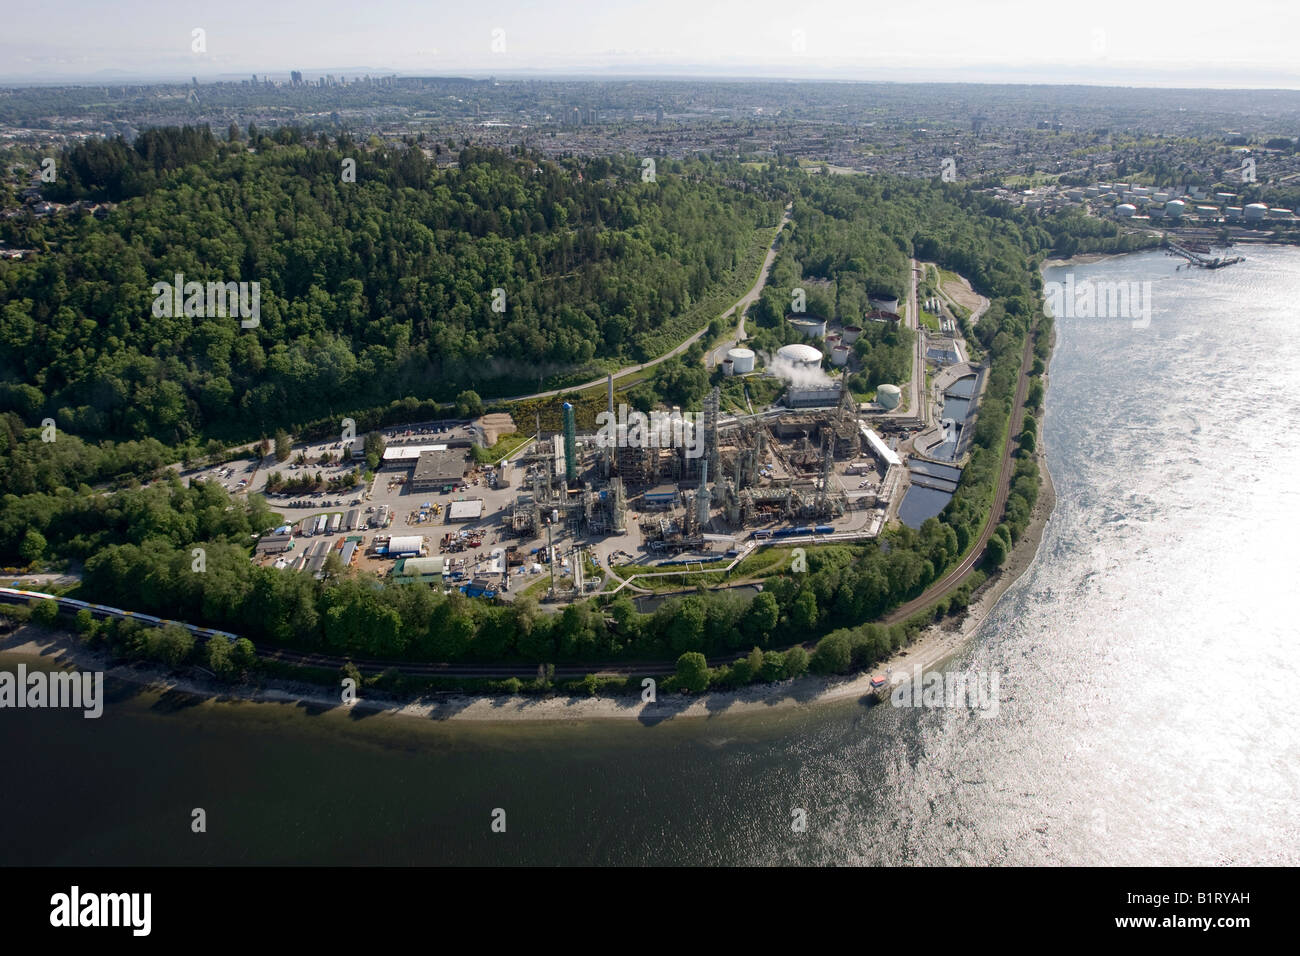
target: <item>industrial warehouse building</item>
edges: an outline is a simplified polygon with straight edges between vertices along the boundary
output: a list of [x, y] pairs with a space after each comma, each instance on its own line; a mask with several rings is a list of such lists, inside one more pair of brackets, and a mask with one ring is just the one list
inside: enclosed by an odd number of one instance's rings
[[420, 454], [415, 464], [411, 482], [411, 490], [418, 493], [437, 492], [446, 486], [459, 483], [464, 478], [466, 458], [463, 451], [444, 448], [424, 451]]
[[392, 571], [392, 577], [412, 580], [428, 584], [441, 584], [443, 579], [449, 572], [446, 559], [442, 557], [420, 557], [399, 559]]
[[420, 557], [426, 550], [424, 537], [416, 534], [411, 536], [392, 536], [387, 545], [386, 555], [390, 558], [407, 557]]
[[278, 554], [293, 548], [293, 539], [291, 534], [274, 534], [264, 536], [258, 541], [255, 550], [255, 554]]
[[840, 383], [836, 382], [830, 386], [824, 387], [805, 387], [791, 386], [787, 391], [785, 398], [786, 406], [792, 409], [815, 408], [834, 406], [838, 403], [841, 397]]
[[865, 423], [859, 422], [859, 426], [862, 435], [866, 440], [868, 449], [877, 462], [883, 475], [890, 467], [896, 467], [901, 465], [901, 459], [884, 441], [874, 430], [865, 425]]
[[450, 503], [447, 509], [447, 522], [466, 522], [478, 520], [481, 516], [483, 511], [483, 501], [479, 499], [470, 499]]
[[647, 490], [643, 496], [643, 506], [647, 509], [664, 509], [674, 507], [679, 499], [679, 491], [676, 486], [664, 484]]

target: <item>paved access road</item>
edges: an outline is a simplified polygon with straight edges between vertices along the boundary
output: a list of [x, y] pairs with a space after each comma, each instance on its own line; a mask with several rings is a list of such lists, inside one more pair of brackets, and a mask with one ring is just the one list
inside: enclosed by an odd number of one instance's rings
[[769, 273], [778, 251], [778, 243], [780, 235], [792, 217], [792, 203], [786, 205], [781, 223], [766, 256], [755, 285], [734, 306], [738, 320], [732, 339], [720, 345], [707, 354], [705, 360], [706, 368], [713, 368], [724, 359], [728, 350], [738, 345], [747, 338], [745, 328], [746, 312], [751, 305], [757, 301], [766, 284]]
[[[768, 273], [777, 251], [777, 238], [791, 219], [792, 203], [786, 206], [783, 215], [756, 281], [749, 291], [721, 314], [737, 309], [740, 313], [739, 333], [743, 335], [744, 312], [758, 298], [766, 284]], [[707, 326], [685, 340], [674, 349], [654, 359], [641, 364], [626, 367], [614, 372], [614, 380], [650, 368], [684, 352], [707, 332]], [[493, 398], [491, 402], [512, 402], [559, 396], [602, 385], [607, 381], [607, 375], [589, 382], [565, 388], [503, 398]], [[724, 354], [729, 345], [722, 348]]]

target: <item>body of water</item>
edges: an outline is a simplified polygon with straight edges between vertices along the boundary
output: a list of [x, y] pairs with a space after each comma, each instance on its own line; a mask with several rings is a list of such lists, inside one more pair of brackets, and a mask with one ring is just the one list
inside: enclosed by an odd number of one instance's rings
[[[8, 863], [848, 863], [1209, 864], [1296, 863], [1300, 793], [1300, 658], [1293, 599], [1300, 568], [1294, 543], [1300, 451], [1290, 428], [1300, 414], [1299, 249], [1250, 248], [1248, 262], [1218, 271], [1175, 271], [1176, 261], [1154, 252], [1073, 268], [1076, 279], [1152, 281], [1153, 321], [1143, 329], [1124, 319], [1061, 319], [1043, 432], [1059, 500], [1036, 560], [948, 667], [998, 679], [997, 712], [836, 704], [693, 721], [478, 725], [313, 712], [301, 706], [161, 699], [119, 686], [99, 721], [70, 712], [2, 712], [9, 775], [0, 839]], [[194, 807], [207, 811], [208, 833], [189, 832]], [[496, 807], [507, 813], [507, 833], [489, 829]], [[791, 829], [795, 809], [807, 812], [806, 832]]]

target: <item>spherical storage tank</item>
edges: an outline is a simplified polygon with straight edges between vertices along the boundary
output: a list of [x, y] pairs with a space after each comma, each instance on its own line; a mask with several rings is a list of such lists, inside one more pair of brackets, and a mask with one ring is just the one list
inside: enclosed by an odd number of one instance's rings
[[790, 344], [779, 349], [777, 354], [779, 358], [789, 362], [796, 366], [809, 367], [820, 367], [823, 356], [819, 349], [809, 345], [801, 344]]
[[733, 371], [737, 374], [743, 374], [754, 371], [755, 365], [755, 354], [752, 350], [745, 348], [734, 348], [729, 350], [726, 356], [733, 364]]
[[877, 388], [876, 397], [878, 403], [886, 409], [891, 410], [897, 408], [901, 400], [901, 394], [900, 390], [897, 386], [890, 384], [882, 384]]
[[833, 348], [831, 355], [831, 362], [833, 366], [846, 366], [848, 361], [849, 354], [851, 350], [846, 346], [841, 345]]
[[1244, 206], [1244, 212], [1245, 218], [1252, 221], [1264, 219], [1267, 215], [1268, 211], [1268, 207], [1264, 204], [1260, 203], [1254, 203]]

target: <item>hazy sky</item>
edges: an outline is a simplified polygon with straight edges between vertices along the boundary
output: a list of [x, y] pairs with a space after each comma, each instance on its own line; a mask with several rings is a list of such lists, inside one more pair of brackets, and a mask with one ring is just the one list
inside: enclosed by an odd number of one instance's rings
[[[41, 0], [7, 5], [0, 45], [0, 78], [41, 82], [110, 72], [148, 78], [355, 69], [412, 74], [508, 74], [533, 70], [605, 73], [704, 73], [915, 80], [945, 79], [1123, 83], [1190, 86], [1300, 86], [1300, 0], [1248, 0], [1242, 2], [1119, 0], [1064, 4], [1058, 0], [811, 0], [679, 0], [587, 2], [576, 0], [488, 0], [412, 2], [405, 0]], [[193, 30], [203, 29], [206, 51], [194, 52]]]

